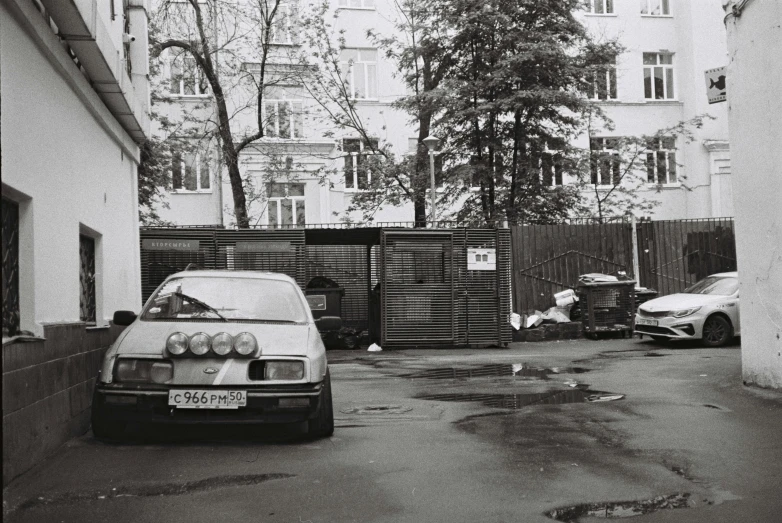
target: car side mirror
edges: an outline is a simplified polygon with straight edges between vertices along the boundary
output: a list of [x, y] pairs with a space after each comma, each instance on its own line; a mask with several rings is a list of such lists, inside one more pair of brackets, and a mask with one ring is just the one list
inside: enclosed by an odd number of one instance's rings
[[332, 316], [324, 316], [320, 318], [315, 320], [316, 325], [319, 331], [323, 332], [334, 331], [341, 329], [342, 325], [342, 320], [340, 317]]
[[137, 315], [132, 311], [123, 310], [119, 310], [114, 313], [113, 317], [113, 321], [114, 325], [127, 326], [133, 323], [137, 319]]

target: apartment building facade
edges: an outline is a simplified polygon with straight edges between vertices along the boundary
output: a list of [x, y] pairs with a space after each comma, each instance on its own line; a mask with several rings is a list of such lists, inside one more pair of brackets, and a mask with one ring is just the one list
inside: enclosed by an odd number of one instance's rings
[[[625, 48], [615, 68], [591, 95], [615, 124], [612, 130], [596, 130], [592, 137], [584, 136], [576, 145], [587, 149], [597, 143], [610, 145], [612, 137], [648, 135], [706, 113], [716, 117], [694, 132], [693, 140], [662, 140], [648, 153], [668, 166], [664, 171], [654, 166], [640, 196], [660, 202], [652, 214], [655, 219], [701, 218], [732, 215], [732, 198], [725, 104], [708, 105], [703, 71], [726, 64], [726, 48], [720, 0], [632, 0], [592, 0], [588, 9], [577, 15], [597, 38], [618, 38]], [[359, 168], [366, 148], [357, 135], [330, 126], [327, 120], [317, 117], [319, 106], [301, 85], [281, 83], [267, 93], [264, 110], [266, 137], [242, 152], [242, 168], [258, 196], [249, 205], [252, 224], [273, 226], [331, 223], [347, 219], [361, 221], [359, 213], [347, 214], [351, 201], [368, 181]], [[332, 0], [334, 34], [344, 37], [345, 77], [356, 97], [355, 106], [366, 128], [381, 142], [389, 143], [398, 156], [415, 150], [417, 133], [408, 116], [391, 106], [407, 90], [396, 74], [395, 66], [366, 34], [369, 29], [380, 35], [395, 34], [394, 21], [400, 17], [395, 3], [388, 0]], [[181, 225], [232, 224], [230, 187], [216, 160], [207, 165], [193, 156], [175, 166], [173, 186], [167, 195], [168, 207], [158, 209], [162, 220]], [[163, 66], [161, 73], [175, 79], [166, 95], [175, 107], [202, 107], [210, 100], [207, 85], [202, 93], [197, 79], [180, 80], [178, 65]], [[274, 40], [280, 61], [299, 45], [295, 17], [286, 17]], [[372, 217], [377, 221], [413, 221], [412, 205], [381, 206]], [[270, 187], [269, 150], [288, 166]], [[282, 4], [285, 13], [302, 12], [308, 3]], [[251, 125], [256, 114], [245, 110], [241, 127]], [[566, 174], [550, 183], [573, 183]], [[450, 211], [442, 208], [440, 217]]]

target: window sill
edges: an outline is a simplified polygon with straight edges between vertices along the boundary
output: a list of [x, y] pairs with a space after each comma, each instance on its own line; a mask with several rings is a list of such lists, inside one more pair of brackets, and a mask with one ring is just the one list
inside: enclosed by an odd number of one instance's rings
[[165, 93], [165, 96], [169, 98], [174, 99], [181, 101], [203, 101], [211, 99], [211, 94], [189, 95], [185, 95], [170, 93]]
[[643, 18], [660, 19], [672, 19], [674, 15], [660, 15], [644, 14], [639, 15]]
[[338, 8], [337, 6], [337, 11], [341, 10], [354, 11], [376, 11], [376, 7], [357, 7], [343, 6], [339, 6]]
[[345, 188], [343, 192], [348, 193], [360, 193], [367, 192], [367, 189], [346, 188]]
[[656, 105], [675, 105], [684, 103], [676, 99], [645, 99], [643, 104]]
[[616, 18], [619, 16], [615, 13], [606, 13], [602, 14], [598, 13], [585, 13], [584, 17], [585, 16], [589, 17], [604, 18]]
[[169, 192], [170, 195], [183, 195], [206, 194], [213, 194], [213, 189], [205, 190], [196, 190], [196, 191], [176, 189]]
[[678, 189], [682, 187], [681, 182], [677, 182], [673, 183], [665, 183], [661, 184], [651, 183], [645, 183], [647, 189], [662, 189], [660, 190], [669, 189]]

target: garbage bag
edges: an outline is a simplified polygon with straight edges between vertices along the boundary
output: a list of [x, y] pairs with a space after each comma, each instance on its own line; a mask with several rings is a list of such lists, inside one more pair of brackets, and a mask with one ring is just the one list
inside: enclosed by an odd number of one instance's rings
[[516, 313], [512, 313], [510, 316], [510, 323], [514, 330], [520, 330], [521, 326], [522, 320], [520, 315]]
[[544, 323], [569, 323], [570, 319], [567, 315], [562, 312], [562, 310], [556, 307], [552, 307], [542, 314], [541, 318]]
[[377, 352], [382, 351], [382, 348], [378, 345], [374, 343], [370, 345], [367, 350], [371, 352]]

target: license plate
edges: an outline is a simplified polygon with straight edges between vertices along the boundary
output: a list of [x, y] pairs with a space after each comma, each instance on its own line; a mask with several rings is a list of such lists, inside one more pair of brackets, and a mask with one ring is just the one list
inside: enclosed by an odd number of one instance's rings
[[644, 319], [640, 318], [636, 320], [636, 324], [641, 325], [659, 326], [657, 325], [659, 324], [658, 320]]
[[240, 407], [245, 407], [247, 402], [247, 391], [225, 390], [202, 390], [195, 389], [191, 390], [169, 390], [168, 405], [179, 408], [204, 409], [237, 409]]

